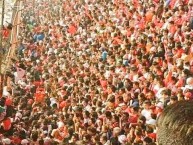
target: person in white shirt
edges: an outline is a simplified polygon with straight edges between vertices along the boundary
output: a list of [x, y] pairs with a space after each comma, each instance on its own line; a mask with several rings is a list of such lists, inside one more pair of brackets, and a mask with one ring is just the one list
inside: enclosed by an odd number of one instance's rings
[[148, 121], [152, 118], [151, 117], [152, 110], [150, 109], [151, 103], [150, 101], [146, 100], [143, 104], [143, 108], [145, 108], [141, 111], [141, 115], [143, 115], [146, 119], [146, 121]]

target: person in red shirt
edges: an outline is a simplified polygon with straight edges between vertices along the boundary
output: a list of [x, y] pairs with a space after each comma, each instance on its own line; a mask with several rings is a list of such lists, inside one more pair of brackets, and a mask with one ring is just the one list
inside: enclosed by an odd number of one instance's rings
[[131, 123], [137, 123], [139, 115], [139, 106], [138, 108], [137, 103], [134, 103], [130, 109], [128, 122]]
[[15, 132], [12, 137], [9, 139], [11, 139], [13, 144], [17, 144], [16, 145], [21, 143], [21, 139]]
[[3, 123], [2, 126], [4, 130], [5, 131], [6, 131], [10, 130], [12, 125], [11, 118], [8, 117], [4, 119], [2, 123]]

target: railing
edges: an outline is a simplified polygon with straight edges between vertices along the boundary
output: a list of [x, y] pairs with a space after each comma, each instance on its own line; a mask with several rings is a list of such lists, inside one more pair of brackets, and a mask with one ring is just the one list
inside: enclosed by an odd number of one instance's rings
[[13, 8], [12, 18], [11, 22], [12, 26], [11, 34], [10, 32], [9, 38], [8, 38], [5, 40], [3, 40], [7, 42], [4, 42], [4, 47], [6, 51], [5, 52], [3, 56], [3, 59], [1, 67], [1, 73], [4, 74], [6, 70], [9, 66], [10, 58], [11, 57], [13, 52], [12, 52], [14, 48], [15, 50], [16, 45], [13, 43], [17, 43], [17, 36], [16, 36], [18, 29], [18, 20], [19, 20], [18, 18], [20, 6], [20, 2], [21, 1], [17, 0], [16, 1]]
[[10, 42], [9, 47], [7, 47], [8, 49], [7, 54], [4, 56], [6, 57], [5, 60], [6, 67], [5, 67], [4, 71], [6, 71], [6, 68], [9, 67], [10, 63], [10, 59], [14, 54], [16, 46], [17, 48], [18, 39], [17, 41], [17, 36], [19, 29], [20, 22], [21, 8], [20, 10], [21, 5], [21, 1], [19, 0], [17, 0], [14, 5], [14, 8], [12, 18], [12, 25], [13, 25], [10, 37], [8, 42]]
[[11, 58], [15, 55], [15, 51], [17, 47], [18, 43], [18, 34], [20, 25], [21, 9], [22, 1], [18, 0], [16, 0], [13, 11], [12, 16], [11, 25], [12, 23], [12, 29], [9, 37], [7, 41], [6, 40], [5, 48], [7, 49], [5, 54], [3, 56], [3, 60], [1, 66], [1, 75], [2, 73], [1, 80], [1, 89], [3, 89], [3, 86], [10, 86], [10, 78], [7, 78], [5, 74], [7, 70], [8, 69], [9, 69], [11, 62]]

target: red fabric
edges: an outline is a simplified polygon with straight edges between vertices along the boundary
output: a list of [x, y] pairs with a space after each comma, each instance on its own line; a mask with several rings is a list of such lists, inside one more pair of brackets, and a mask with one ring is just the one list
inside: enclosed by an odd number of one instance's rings
[[181, 54], [185, 52], [184, 51], [181, 47], [181, 49], [178, 49], [177, 52], [177, 56], [180, 57], [183, 55]]
[[158, 0], [152, 0], [156, 3], [158, 3], [160, 1]]
[[152, 139], [156, 140], [156, 133], [150, 133], [152, 134], [148, 134], [148, 137], [152, 138]]
[[73, 35], [73, 34], [77, 33], [75, 32], [77, 31], [75, 26], [73, 25], [71, 25], [68, 30], [69, 33]]
[[42, 81], [34, 81], [34, 83], [33, 84], [37, 87], [41, 86], [43, 83]]
[[139, 1], [137, 0], [133, 0], [134, 7], [137, 8], [139, 5]]
[[44, 99], [44, 94], [38, 93], [36, 93], [35, 96], [35, 101], [38, 102], [42, 102]]
[[184, 0], [184, 3], [187, 4], [188, 4], [189, 0]]
[[6, 132], [7, 131], [11, 128], [11, 120], [12, 119], [8, 118], [4, 120], [3, 123], [3, 128]]
[[184, 79], [182, 78], [180, 78], [176, 84], [177, 87], [183, 87], [184, 83]]
[[112, 124], [113, 128], [118, 127], [119, 127], [119, 123], [117, 122], [116, 122]]
[[138, 117], [138, 115], [130, 115], [130, 117], [128, 121], [130, 122], [128, 123], [137, 123]]
[[183, 21], [184, 23], [185, 17], [184, 19], [180, 18], [177, 18], [175, 21], [175, 26], [177, 24], [178, 25], [182, 25]]
[[169, 30], [170, 32], [170, 33], [174, 34], [176, 31], [176, 26], [174, 25], [172, 25]]
[[154, 14], [150, 11], [146, 13], [146, 21], [147, 23], [152, 21], [153, 16]]
[[100, 83], [103, 88], [106, 88], [107, 86], [107, 81], [105, 80], [100, 80]]
[[61, 109], [65, 107], [67, 105], [66, 102], [67, 101], [62, 101], [59, 106], [60, 106]]
[[2, 33], [3, 33], [3, 38], [8, 38], [9, 36], [9, 30], [5, 29], [4, 29]]
[[7, 98], [5, 104], [7, 106], [11, 106], [12, 104], [12, 99], [11, 98]]
[[45, 92], [44, 88], [37, 88], [35, 95], [35, 101], [38, 102], [43, 102], [45, 97]]
[[171, 0], [169, 6], [173, 9], [176, 2], [176, 0]]
[[21, 143], [21, 139], [18, 137], [12, 137], [11, 139], [13, 144], [17, 144], [16, 145]]
[[122, 40], [118, 37], [114, 37], [113, 44], [117, 45], [118, 44], [122, 44]]

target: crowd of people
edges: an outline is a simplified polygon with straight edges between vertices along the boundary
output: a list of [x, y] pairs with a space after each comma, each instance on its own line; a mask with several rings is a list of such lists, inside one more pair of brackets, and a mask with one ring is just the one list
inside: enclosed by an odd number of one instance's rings
[[0, 101], [0, 142], [5, 145], [9, 144], [18, 145], [53, 145], [57, 144], [70, 145], [155, 145], [157, 140], [156, 131], [157, 133], [156, 121], [164, 108], [181, 100], [193, 100], [193, 29], [191, 20], [193, 16], [193, 0], [87, 0], [36, 0], [35, 3], [26, 0], [23, 2], [25, 9], [22, 14], [22, 22], [18, 39], [19, 43], [16, 51], [17, 59], [12, 59], [12, 65], [6, 75], [11, 79], [10, 86], [4, 86], [3, 95]]

